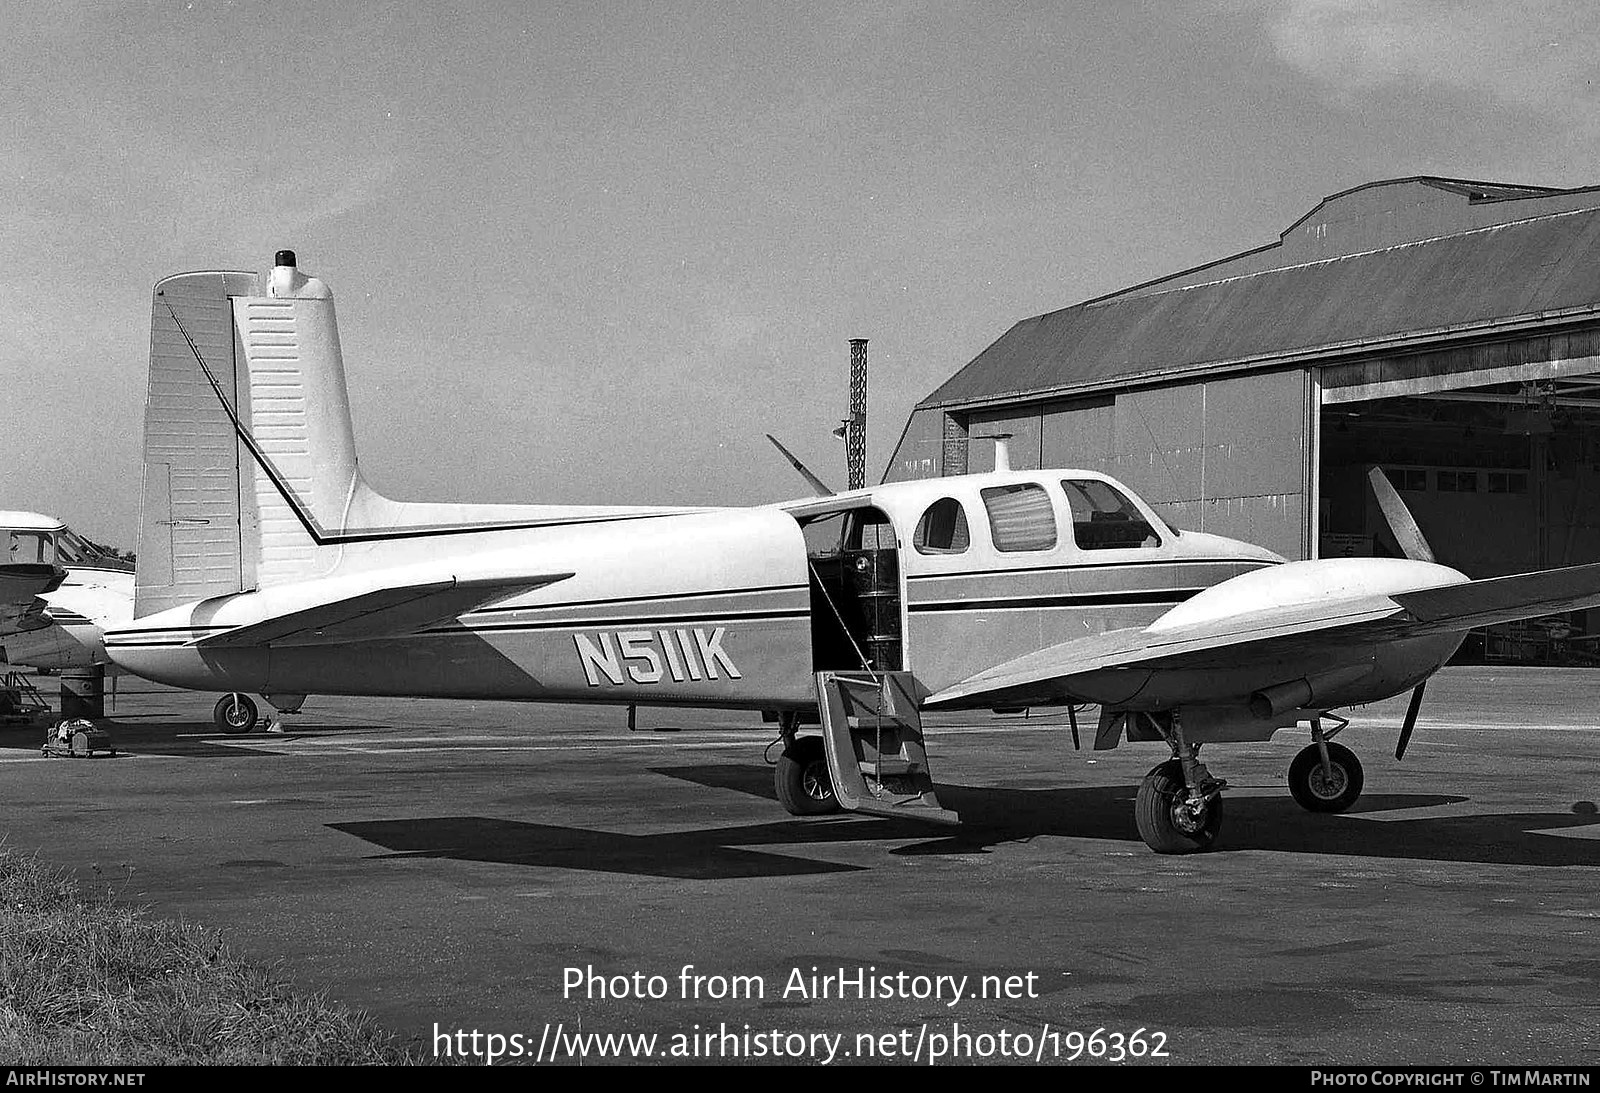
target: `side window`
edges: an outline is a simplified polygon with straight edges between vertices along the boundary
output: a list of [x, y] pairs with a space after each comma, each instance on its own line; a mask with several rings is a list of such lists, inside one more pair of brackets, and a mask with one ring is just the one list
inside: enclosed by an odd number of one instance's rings
[[916, 528], [913, 539], [915, 549], [921, 554], [959, 554], [967, 551], [970, 541], [967, 519], [961, 503], [953, 498], [945, 498], [935, 502], [925, 511]]
[[36, 563], [53, 561], [53, 552], [48, 549], [49, 538], [42, 533], [19, 531], [12, 531], [8, 537], [8, 548], [6, 561], [17, 563]]
[[1074, 538], [1080, 549], [1154, 548], [1161, 546], [1161, 539], [1154, 529], [1127, 497], [1107, 483], [1095, 480], [1063, 480], [1062, 485], [1072, 513]]
[[993, 541], [997, 550], [1008, 552], [1045, 550], [1056, 546], [1057, 536], [1054, 515], [1049, 497], [1043, 488], [1035, 484], [1021, 483], [982, 489], [981, 495], [988, 514]]

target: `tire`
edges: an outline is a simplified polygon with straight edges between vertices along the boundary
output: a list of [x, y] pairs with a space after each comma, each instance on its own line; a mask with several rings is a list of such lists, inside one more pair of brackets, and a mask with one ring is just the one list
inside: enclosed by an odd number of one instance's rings
[[1181, 764], [1176, 758], [1154, 767], [1141, 782], [1135, 804], [1136, 823], [1140, 836], [1153, 851], [1164, 854], [1184, 854], [1208, 850], [1214, 842], [1221, 825], [1223, 811], [1221, 794], [1212, 795], [1198, 827], [1187, 820], [1187, 814], [1178, 812], [1187, 795]]
[[1364, 782], [1363, 769], [1355, 754], [1345, 747], [1336, 743], [1327, 743], [1327, 749], [1333, 773], [1331, 780], [1323, 772], [1320, 750], [1314, 743], [1298, 753], [1289, 768], [1288, 777], [1290, 791], [1296, 802], [1309, 811], [1321, 813], [1336, 813], [1345, 811], [1360, 797]]
[[214, 708], [213, 721], [222, 732], [230, 734], [242, 734], [251, 732], [254, 728], [258, 717], [257, 706], [249, 696], [238, 693], [222, 695]]
[[774, 770], [775, 787], [779, 801], [788, 813], [797, 816], [817, 816], [838, 812], [840, 807], [833, 789], [822, 738], [814, 736], [797, 738], [780, 756]]

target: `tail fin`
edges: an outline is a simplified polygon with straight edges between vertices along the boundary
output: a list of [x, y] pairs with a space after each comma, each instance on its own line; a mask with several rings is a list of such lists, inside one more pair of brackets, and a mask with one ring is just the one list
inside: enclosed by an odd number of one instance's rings
[[269, 274], [218, 272], [184, 274], [161, 281], [155, 289], [144, 441], [144, 489], [134, 607], [135, 619], [195, 601], [325, 576], [394, 562], [375, 556], [384, 541], [435, 534], [651, 517], [699, 510], [632, 506], [504, 505], [394, 501], [366, 486], [357, 464], [342, 357], [331, 292], [322, 281], [299, 272], [292, 252], [280, 251]]
[[135, 598], [135, 618], [196, 600], [322, 575], [338, 561], [339, 544], [328, 541], [327, 530], [345, 528], [353, 509], [381, 501], [360, 483], [332, 297], [324, 283], [295, 269], [293, 252], [281, 251], [270, 274], [216, 272], [184, 274], [162, 280], [155, 289], [144, 439], [144, 489]]

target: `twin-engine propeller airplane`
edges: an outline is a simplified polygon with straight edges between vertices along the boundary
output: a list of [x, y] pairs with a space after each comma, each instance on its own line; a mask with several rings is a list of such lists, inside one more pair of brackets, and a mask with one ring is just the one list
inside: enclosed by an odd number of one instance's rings
[[[1205, 743], [1264, 740], [1279, 728], [1309, 721], [1314, 740], [1289, 769], [1294, 798], [1315, 812], [1346, 809], [1361, 792], [1361, 765], [1331, 738], [1345, 723], [1328, 711], [1415, 690], [1399, 750], [1414, 726], [1424, 680], [1445, 664], [1470, 627], [1600, 604], [1600, 565], [1477, 581], [1434, 562], [1396, 495], [1374, 480], [1410, 558], [1291, 561], [1248, 543], [1172, 528], [1121, 483], [1090, 470], [1006, 471], [874, 486], [825, 496], [746, 509], [466, 505], [394, 502], [368, 487], [356, 462], [331, 292], [281, 251], [270, 273], [185, 273], [155, 288], [135, 622], [106, 636], [107, 651], [126, 670], [181, 687], [261, 692], [281, 707], [308, 693], [506, 699], [741, 708], [774, 713], [784, 746], [776, 771], [779, 800], [795, 815], [848, 809], [953, 821], [932, 792], [918, 710], [1067, 706], [1100, 705], [1096, 749], [1128, 741], [1165, 742], [1173, 756], [1143, 779], [1135, 809], [1138, 831], [1154, 850], [1177, 854], [1211, 846], [1221, 825], [1223, 784], [1197, 758]], [[821, 737], [800, 731], [818, 717]]]

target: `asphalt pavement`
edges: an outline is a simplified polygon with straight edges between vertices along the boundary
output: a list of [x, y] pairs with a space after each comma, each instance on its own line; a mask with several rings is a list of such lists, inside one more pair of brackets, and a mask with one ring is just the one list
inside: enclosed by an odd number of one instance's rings
[[1366, 794], [1346, 815], [1309, 815], [1290, 799], [1283, 775], [1307, 733], [1283, 731], [1269, 744], [1211, 746], [1206, 761], [1231, 784], [1218, 848], [1201, 856], [1157, 857], [1137, 838], [1131, 804], [1140, 776], [1165, 755], [1151, 744], [1076, 753], [1060, 716], [931, 718], [928, 747], [943, 801], [963, 815], [959, 829], [862, 817], [792, 819], [777, 804], [764, 752], [774, 733], [751, 714], [642, 709], [630, 734], [625, 709], [314, 697], [282, 736], [225, 737], [210, 726], [211, 697], [123, 679], [110, 725], [121, 755], [101, 760], [42, 759], [37, 730], [0, 729], [0, 778], [6, 844], [73, 870], [87, 887], [221, 930], [236, 949], [276, 965], [296, 984], [364, 1009], [422, 1051], [521, 1047], [525, 1057], [600, 1060], [600, 1034], [656, 1036], [610, 1044], [610, 1054], [762, 1061], [1088, 1061], [1138, 1053], [1148, 1062], [1593, 1064], [1600, 1056], [1600, 756], [1594, 704], [1600, 673], [1549, 669], [1454, 668], [1435, 678], [1406, 760], [1392, 759], [1404, 698], [1360, 710], [1341, 738], [1366, 764]]

